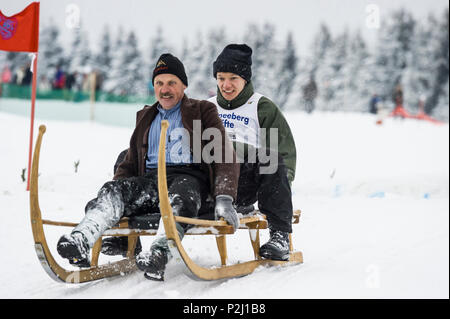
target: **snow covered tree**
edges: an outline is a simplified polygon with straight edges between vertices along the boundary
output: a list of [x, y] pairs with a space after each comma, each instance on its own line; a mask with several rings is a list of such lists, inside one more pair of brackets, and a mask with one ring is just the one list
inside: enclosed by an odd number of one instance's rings
[[44, 77], [48, 80], [52, 80], [58, 66], [64, 64], [64, 51], [59, 39], [59, 35], [60, 31], [52, 19], [47, 23], [44, 22], [40, 30], [39, 41], [39, 46], [38, 69], [38, 73], [40, 80], [44, 80]]
[[121, 76], [122, 68], [122, 53], [124, 33], [122, 26], [119, 26], [116, 36], [116, 39], [112, 47], [111, 58], [111, 67], [109, 73], [108, 71], [108, 76], [105, 80], [103, 86], [104, 90], [110, 93], [115, 93], [119, 94], [120, 90], [118, 86], [119, 80]]
[[357, 33], [350, 37], [349, 48], [347, 54], [347, 61], [346, 72], [347, 82], [346, 86], [347, 90], [347, 104], [343, 105], [345, 110], [354, 111], [367, 111], [368, 99], [372, 94], [370, 86], [371, 77], [370, 72], [373, 61], [372, 57], [360, 32], [355, 32]]
[[310, 74], [314, 74], [321, 65], [329, 48], [333, 45], [332, 35], [327, 25], [322, 23], [317, 34], [315, 35], [312, 46], [311, 51], [312, 51], [311, 55], [308, 60], [310, 60]]
[[392, 12], [382, 25], [380, 29], [376, 52], [376, 64], [373, 70], [373, 74], [374, 78], [373, 82], [375, 86], [374, 90], [384, 97], [387, 103], [391, 101], [391, 95], [396, 85], [402, 84], [402, 76], [404, 71], [408, 65], [408, 58], [411, 53], [412, 43], [416, 22], [410, 13], [403, 9]]
[[261, 26], [254, 24], [249, 25], [244, 36], [244, 42], [248, 44], [253, 50], [252, 61], [252, 80], [255, 90], [273, 100], [278, 105], [279, 101], [275, 100], [277, 94], [279, 65], [280, 65], [281, 58], [278, 50], [279, 46], [275, 37], [276, 29], [274, 25], [270, 23], [265, 23]]
[[310, 53], [305, 55], [300, 61], [295, 80], [292, 84], [292, 88], [286, 104], [288, 108], [297, 109], [304, 109], [305, 103], [303, 92], [304, 87], [309, 83], [311, 78], [315, 78], [318, 88], [319, 95], [325, 93], [321, 91], [328, 86], [328, 80], [321, 84], [316, 76], [319, 69], [324, 67], [324, 60], [327, 54], [328, 50], [332, 47], [333, 43], [331, 32], [326, 24], [322, 23], [320, 26], [318, 31], [314, 37], [310, 49]]
[[69, 52], [68, 59], [67, 71], [71, 73], [76, 71], [86, 73], [90, 72], [92, 67], [92, 55], [91, 50], [89, 46], [89, 41], [88, 36], [85, 30], [83, 28], [81, 23], [80, 26], [81, 27], [72, 29], [72, 41]]
[[[201, 31], [197, 31], [194, 42], [193, 44], [188, 45], [183, 48], [183, 62], [188, 79], [188, 88], [186, 92], [190, 97], [195, 98], [205, 98], [207, 93], [208, 92], [202, 92], [199, 83], [206, 80], [205, 79], [204, 75], [199, 67], [203, 62], [205, 46], [205, 40]], [[211, 66], [212, 69], [212, 63]]]
[[328, 110], [342, 110], [348, 104], [347, 97], [348, 91], [347, 80], [349, 76], [347, 69], [348, 67], [347, 60], [349, 41], [348, 31], [344, 31], [342, 34], [337, 36], [331, 46], [329, 46], [322, 59], [322, 63], [316, 67], [316, 79], [320, 86], [319, 101], [323, 109]]
[[132, 30], [124, 41], [122, 41], [122, 31], [119, 31], [119, 35], [116, 44], [115, 52], [113, 56], [113, 64], [111, 76], [105, 85], [106, 89], [111, 92], [118, 95], [136, 95], [141, 96], [146, 95], [147, 91], [146, 84], [146, 80], [142, 56], [138, 47], [138, 42], [134, 32]]
[[197, 98], [206, 98], [212, 96], [216, 94], [216, 81], [213, 75], [213, 63], [217, 57], [223, 49], [227, 44], [227, 37], [224, 28], [211, 29], [206, 36], [206, 40], [202, 56], [202, 61], [196, 66], [199, 77], [199, 79], [204, 79], [195, 83], [196, 87], [196, 91], [198, 95]]
[[100, 40], [100, 46], [98, 51], [94, 58], [93, 64], [93, 68], [99, 71], [104, 81], [108, 78], [112, 65], [112, 51], [111, 36], [109, 27], [105, 26], [102, 33]]
[[147, 78], [151, 79], [155, 66], [158, 61], [156, 60], [164, 53], [172, 53], [172, 48], [166, 40], [163, 29], [160, 25], [156, 29], [155, 35], [151, 38], [150, 43], [149, 53], [147, 61], [146, 60], [148, 67]]
[[280, 68], [278, 72], [278, 78], [277, 82], [278, 84], [274, 98], [278, 103], [279, 107], [283, 109], [285, 106], [288, 100], [294, 85], [297, 74], [298, 60], [297, 54], [292, 32], [289, 32], [287, 36], [286, 43], [284, 48], [281, 53], [281, 62], [279, 66]]
[[[437, 41], [434, 42], [436, 49], [434, 57], [435, 59], [433, 84], [433, 88], [430, 97], [425, 106], [425, 111], [430, 114], [436, 107], [446, 108], [447, 120], [448, 118], [448, 105], [449, 67], [449, 11], [448, 7], [443, 16], [443, 20], [437, 24], [438, 33], [436, 39]], [[445, 110], [443, 113], [442, 114], [445, 114]]]

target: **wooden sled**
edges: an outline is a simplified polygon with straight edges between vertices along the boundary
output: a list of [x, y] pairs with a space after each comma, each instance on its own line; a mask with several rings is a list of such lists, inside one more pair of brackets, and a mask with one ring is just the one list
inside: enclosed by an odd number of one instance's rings
[[[280, 261], [261, 259], [258, 254], [260, 245], [259, 234], [259, 229], [266, 229], [268, 225], [265, 216], [259, 212], [254, 212], [240, 219], [240, 229], [249, 229], [250, 239], [255, 256], [254, 260], [233, 265], [227, 265], [226, 235], [233, 234], [233, 228], [222, 220], [217, 221], [213, 220], [188, 218], [173, 215], [169, 201], [167, 189], [164, 144], [168, 125], [168, 121], [163, 121], [161, 135], [159, 155], [158, 178], [158, 188], [160, 200], [161, 217], [172, 254], [182, 259], [192, 274], [199, 279], [208, 280], [213, 280], [243, 276], [251, 273], [258, 267], [262, 265], [277, 265], [298, 264], [303, 262], [302, 253], [293, 251], [291, 234], [290, 257], [289, 261]], [[91, 252], [91, 267], [74, 270], [66, 269], [58, 264], [48, 246], [44, 231], [44, 225], [75, 227], [77, 223], [54, 221], [42, 219], [38, 194], [38, 175], [40, 151], [43, 135], [47, 129], [41, 124], [34, 152], [30, 184], [30, 215], [36, 253], [40, 262], [44, 269], [51, 278], [59, 282], [72, 283], [82, 283], [125, 274], [137, 270], [134, 253], [138, 236], [152, 236], [157, 234], [159, 219], [153, 215], [151, 222], [126, 218], [122, 218], [116, 226], [106, 231], [95, 244]], [[221, 262], [221, 266], [210, 268], [202, 267], [193, 262], [184, 249], [175, 226], [176, 222], [194, 225], [185, 235], [215, 235]], [[99, 265], [99, 258], [103, 236], [128, 236], [128, 248], [126, 257], [120, 260]], [[293, 215], [293, 224], [299, 223], [300, 211], [296, 210]]]

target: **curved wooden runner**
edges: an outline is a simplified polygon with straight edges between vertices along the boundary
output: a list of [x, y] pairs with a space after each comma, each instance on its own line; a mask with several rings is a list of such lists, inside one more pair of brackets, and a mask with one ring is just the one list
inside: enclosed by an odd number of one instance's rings
[[[224, 221], [215, 221], [174, 216], [169, 201], [167, 188], [165, 158], [165, 139], [169, 122], [163, 120], [159, 150], [158, 175], [158, 187], [162, 219], [171, 250], [182, 258], [188, 268], [196, 277], [206, 280], [211, 280], [243, 276], [249, 274], [262, 265], [276, 265], [297, 264], [303, 262], [302, 253], [291, 250], [290, 261], [263, 260], [258, 257], [259, 241], [259, 236], [250, 236], [257, 260], [226, 266], [226, 248], [225, 235], [233, 233], [233, 228]], [[98, 266], [98, 261], [101, 245], [101, 237], [94, 246], [91, 267], [78, 270], [68, 270], [62, 267], [57, 263], [48, 246], [45, 235], [43, 225], [75, 227], [76, 223], [45, 220], [42, 219], [39, 203], [38, 185], [39, 163], [40, 153], [43, 136], [46, 130], [45, 126], [41, 124], [34, 151], [30, 183], [30, 215], [36, 253], [41, 264], [50, 277], [58, 282], [73, 283], [81, 283], [114, 276], [122, 275], [137, 269], [134, 257], [134, 248], [138, 236], [156, 235], [156, 230], [129, 229], [127, 219], [120, 220], [119, 225], [105, 232], [103, 236], [128, 236], [129, 242], [127, 257], [121, 260]], [[188, 223], [196, 226], [190, 230], [198, 230], [187, 234], [198, 235], [215, 234], [222, 263], [222, 267], [210, 268], [202, 267], [193, 262], [184, 249], [175, 227], [175, 222]], [[259, 215], [245, 217], [240, 220], [241, 228], [246, 228], [256, 232], [267, 227], [267, 222]], [[294, 215], [294, 223], [298, 223], [300, 212], [296, 211]]]
[[30, 214], [32, 230], [35, 244], [35, 248], [38, 258], [46, 272], [56, 281], [71, 283], [79, 283], [96, 280], [108, 277], [120, 275], [136, 269], [136, 267], [134, 259], [125, 259], [115, 262], [78, 270], [66, 270], [57, 263], [52, 254], [48, 246], [44, 232], [38, 196], [38, 182], [39, 158], [43, 135], [47, 128], [42, 124], [39, 128], [39, 133], [34, 151], [31, 175], [30, 184]]
[[282, 265], [303, 263], [302, 252], [292, 252], [289, 261], [279, 261], [259, 259], [233, 265], [210, 268], [201, 267], [192, 260], [187, 253], [182, 245], [176, 228], [174, 215], [169, 201], [166, 176], [165, 153], [165, 143], [167, 130], [169, 123], [164, 119], [161, 124], [161, 131], [159, 148], [158, 169], [158, 188], [160, 203], [160, 210], [167, 238], [169, 242], [169, 246], [174, 255], [180, 255], [186, 265], [193, 275], [204, 280], [215, 280], [219, 279], [243, 276], [252, 273], [258, 267], [262, 265]]

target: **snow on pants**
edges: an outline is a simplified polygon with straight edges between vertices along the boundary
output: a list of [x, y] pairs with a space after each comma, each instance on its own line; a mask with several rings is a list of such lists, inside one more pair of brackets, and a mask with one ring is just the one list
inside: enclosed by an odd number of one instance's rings
[[[159, 213], [159, 203], [157, 183], [157, 169], [151, 169], [143, 176], [126, 178], [105, 183], [99, 191], [96, 198], [88, 202], [85, 209], [86, 215], [77, 227], [74, 228], [73, 232], [77, 231], [83, 233], [88, 241], [89, 246], [92, 247], [96, 241], [105, 231], [113, 226], [123, 217], [127, 217], [146, 214]], [[186, 217], [197, 217], [202, 203], [208, 195], [207, 176], [197, 165], [185, 165], [183, 166], [167, 166], [167, 178], [169, 199], [173, 210], [174, 215]]]
[[257, 200], [259, 210], [267, 216], [269, 227], [274, 230], [279, 230], [292, 233], [292, 220], [293, 210], [291, 188], [287, 176], [286, 166], [281, 156], [278, 156], [278, 168], [274, 174], [261, 174], [261, 167], [265, 166], [258, 161], [255, 163], [241, 163], [236, 206], [246, 206], [254, 204]]

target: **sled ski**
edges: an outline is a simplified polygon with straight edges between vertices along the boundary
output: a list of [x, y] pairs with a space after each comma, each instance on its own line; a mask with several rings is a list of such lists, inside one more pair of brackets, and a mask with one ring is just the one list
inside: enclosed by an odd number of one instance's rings
[[[133, 218], [122, 218], [116, 226], [106, 231], [95, 244], [91, 252], [90, 268], [72, 269], [66, 269], [56, 261], [47, 243], [44, 230], [44, 225], [55, 226], [76, 227], [77, 223], [47, 220], [42, 218], [39, 202], [38, 189], [39, 160], [42, 141], [46, 129], [45, 125], [40, 126], [33, 156], [30, 184], [30, 217], [36, 252], [39, 260], [44, 269], [51, 278], [59, 282], [70, 283], [82, 283], [120, 275], [124, 275], [137, 269], [134, 254], [136, 243], [139, 236], [156, 236], [160, 220], [162, 220], [172, 254], [182, 260], [193, 275], [201, 280], [213, 280], [243, 276], [251, 273], [258, 267], [262, 265], [281, 265], [298, 264], [303, 262], [302, 253], [293, 251], [291, 234], [290, 257], [289, 261], [280, 261], [261, 259], [258, 253], [260, 245], [259, 238], [259, 230], [268, 228], [267, 221], [264, 214], [256, 211], [241, 218], [239, 229], [249, 229], [250, 239], [255, 256], [254, 260], [227, 266], [226, 235], [234, 233], [232, 227], [222, 220], [198, 219], [174, 216], [169, 201], [167, 189], [164, 144], [168, 125], [168, 121], [163, 121], [161, 133], [158, 170], [158, 188], [160, 200], [161, 215], [150, 215]], [[185, 235], [215, 235], [221, 262], [221, 266], [210, 268], [201, 267], [192, 260], [184, 249], [175, 226], [176, 222], [194, 225]], [[127, 256], [120, 260], [99, 265], [99, 258], [103, 236], [128, 236]], [[295, 210], [293, 216], [293, 224], [299, 223], [300, 210]]]

